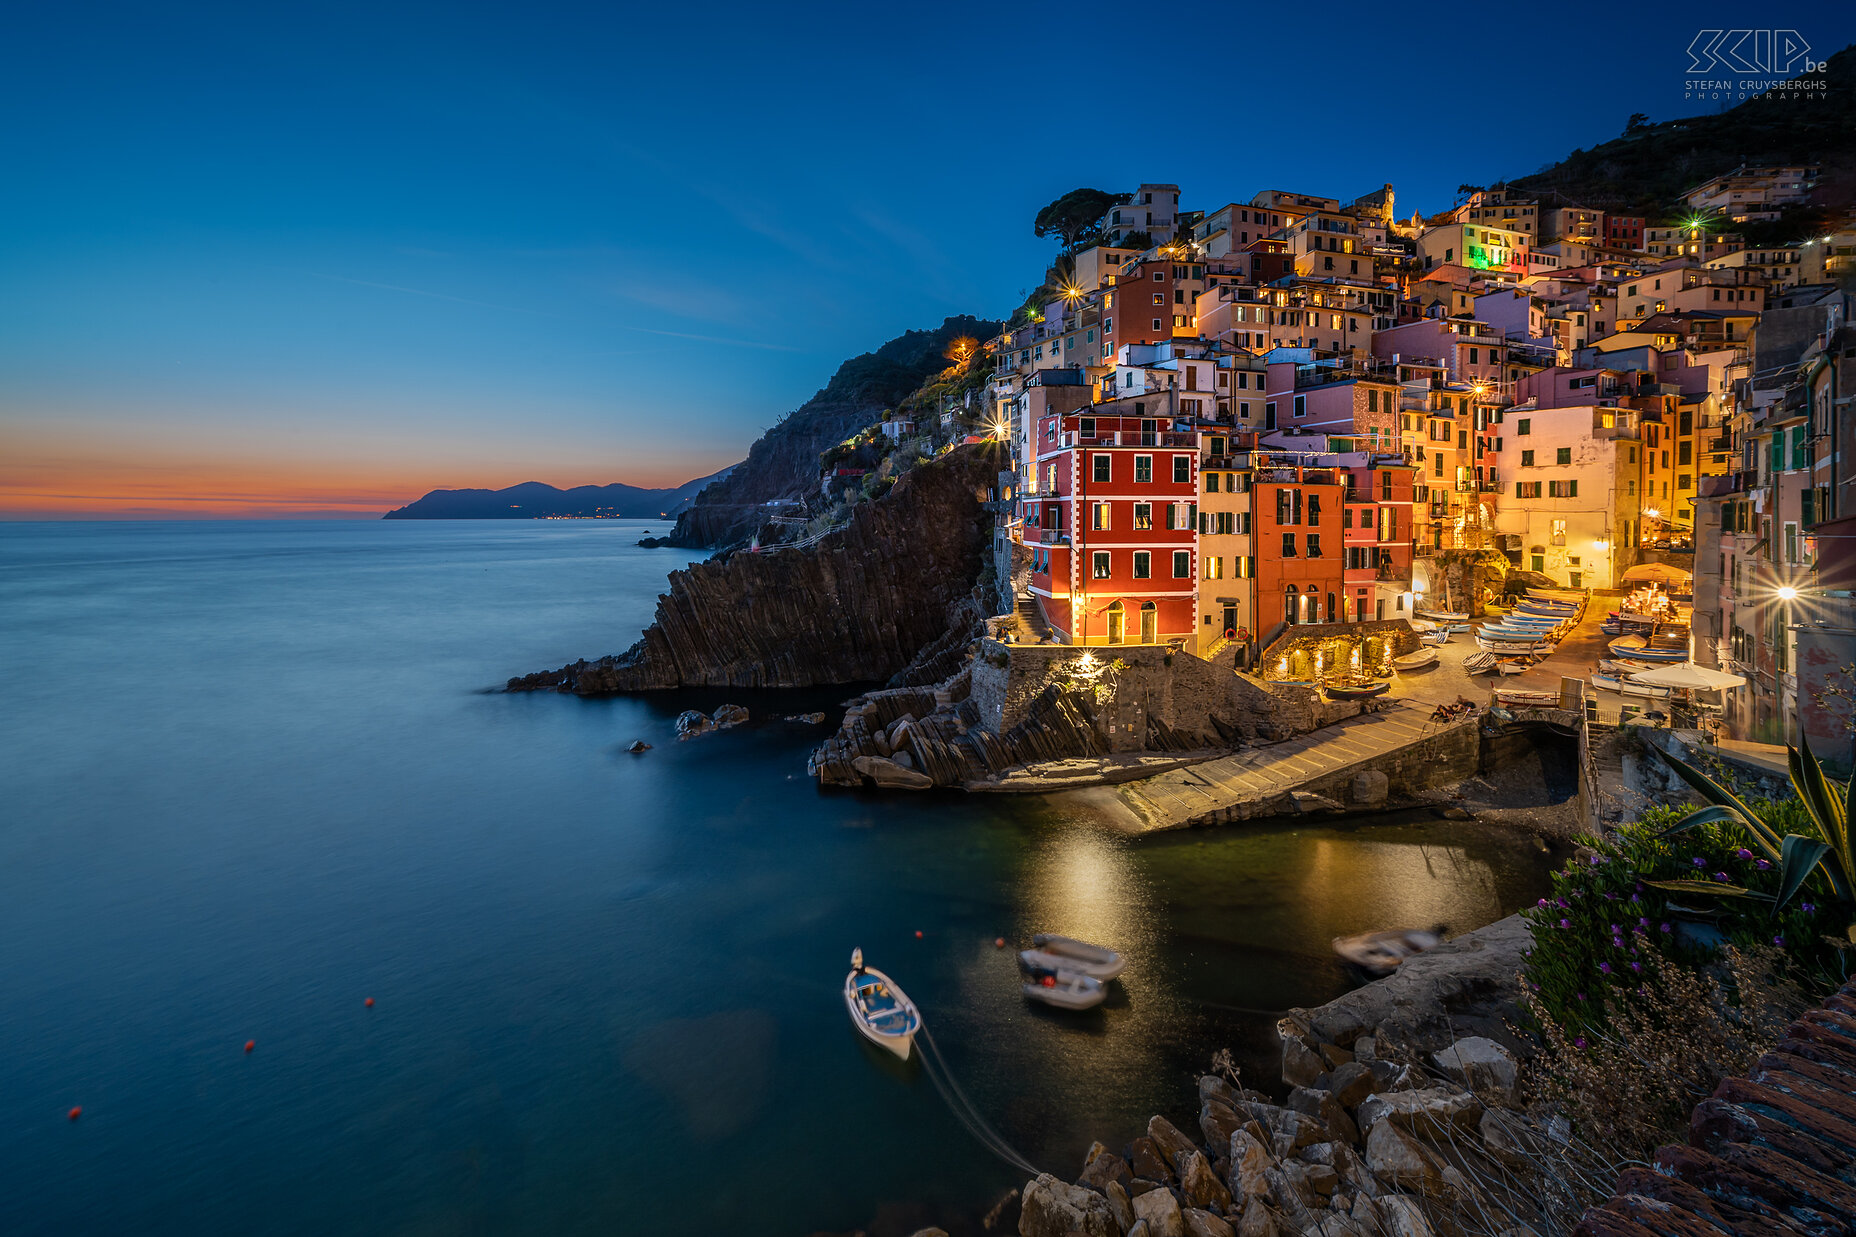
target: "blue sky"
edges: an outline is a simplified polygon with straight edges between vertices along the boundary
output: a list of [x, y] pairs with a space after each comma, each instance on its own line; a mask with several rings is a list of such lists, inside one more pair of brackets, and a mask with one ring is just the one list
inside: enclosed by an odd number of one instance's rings
[[[758, 432], [817, 390], [840, 360], [952, 313], [1004, 314], [1037, 279], [1053, 248], [1029, 230], [1036, 209], [1070, 187], [1178, 180], [1190, 206], [1210, 208], [1273, 186], [1348, 198], [1393, 181], [1402, 212], [1446, 206], [1457, 182], [1520, 174], [1618, 133], [1631, 111], [1662, 119], [1701, 110], [1681, 99], [1689, 28], [1748, 21], [1741, 5], [1615, 15], [1603, 35], [1531, 13], [1385, 7], [1155, 12], [1151, 36], [1129, 8], [664, 6], [71, 6], [14, 10], [0, 69], [0, 508], [15, 514], [376, 512], [437, 486], [681, 481], [738, 459]], [[1784, 20], [1826, 53], [1856, 37], [1856, 19], [1825, 7], [1785, 11]]]

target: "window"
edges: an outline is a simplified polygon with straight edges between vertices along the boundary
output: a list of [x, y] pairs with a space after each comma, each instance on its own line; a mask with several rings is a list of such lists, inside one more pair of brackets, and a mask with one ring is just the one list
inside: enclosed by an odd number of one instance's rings
[[1568, 466], [1572, 463], [1570, 447], [1561, 447], [1556, 449], [1556, 464], [1562, 466]]
[[1107, 530], [1111, 527], [1110, 516], [1110, 504], [1106, 502], [1092, 503], [1092, 511], [1091, 528], [1095, 530]]
[[1577, 497], [1578, 491], [1578, 480], [1557, 480], [1548, 482], [1548, 496], [1566, 498]]
[[1106, 579], [1110, 577], [1110, 553], [1106, 551], [1095, 551], [1092, 555], [1092, 576], [1096, 579]]
[[1205, 492], [1210, 493], [1215, 493], [1219, 491], [1219, 480], [1220, 474], [1213, 472], [1203, 473]]
[[1152, 455], [1136, 455], [1135, 460], [1135, 474], [1134, 479], [1136, 483], [1148, 483], [1152, 481]]
[[1310, 493], [1307, 498], [1307, 523], [1314, 525], [1319, 523], [1320, 509], [1318, 493]]
[[1133, 576], [1137, 579], [1146, 579], [1151, 577], [1151, 554], [1147, 551], [1136, 551], [1133, 555]]
[[1798, 531], [1796, 523], [1786, 522], [1783, 527], [1784, 551], [1784, 559], [1786, 563], [1794, 564], [1798, 562]]
[[1173, 552], [1173, 576], [1177, 579], [1190, 578], [1190, 551], [1178, 550]]
[[1152, 327], [1153, 331], [1158, 332], [1164, 330], [1163, 321], [1159, 317], [1152, 319]]
[[1105, 453], [1098, 453], [1093, 456], [1093, 480], [1098, 483], [1108, 483], [1111, 479], [1111, 470], [1112, 456]]
[[1544, 573], [1545, 565], [1545, 560], [1544, 555], [1539, 555], [1530, 555], [1530, 568], [1533, 572], [1540, 573]]
[[1552, 519], [1550, 542], [1555, 545], [1565, 545], [1567, 521], [1563, 519]]
[[1531, 434], [1531, 418], [1520, 418], [1517, 423], [1517, 427], [1516, 431], [1517, 435], [1527, 435]]
[[1096, 437], [1096, 419], [1088, 417], [1080, 418], [1079, 425], [1080, 437], [1087, 439]]
[[1152, 528], [1152, 505], [1147, 503], [1136, 503], [1133, 509], [1133, 528], [1137, 530], [1146, 530]]
[[1183, 455], [1175, 455], [1173, 459], [1173, 482], [1182, 484], [1190, 482], [1191, 457]]
[[1155, 292], [1152, 296], [1152, 303], [1157, 306], [1165, 304], [1163, 292]]
[[1223, 579], [1223, 558], [1219, 556], [1202, 556], [1203, 572], [1204, 579]]
[[1520, 499], [1541, 497], [1542, 483], [1538, 481], [1532, 482], [1516, 482], [1516, 497]]
[[1302, 395], [1295, 395], [1293, 398], [1293, 415], [1297, 418], [1301, 418], [1305, 416], [1306, 410], [1306, 397]]
[[1282, 535], [1282, 558], [1291, 559], [1296, 557], [1296, 546], [1295, 533], [1285, 531]]
[[1535, 452], [1532, 450], [1524, 450], [1521, 454], [1521, 467], [1532, 467], [1535, 463]]
[[1311, 559], [1322, 557], [1320, 546], [1319, 534], [1311, 533], [1307, 535], [1307, 557]]

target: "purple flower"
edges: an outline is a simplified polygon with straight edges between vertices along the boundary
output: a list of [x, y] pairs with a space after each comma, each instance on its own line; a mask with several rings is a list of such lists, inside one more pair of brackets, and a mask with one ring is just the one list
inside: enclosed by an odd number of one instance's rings
[[1559, 926], [1563, 929], [1570, 928], [1570, 920], [1566, 918], [1562, 918], [1559, 922]]
[[1610, 925], [1610, 932], [1615, 936], [1621, 934], [1622, 930], [1621, 925], [1614, 923]]
[[1642, 967], [1640, 962], [1633, 961], [1628, 964], [1634, 972], [1641, 973]]
[[1768, 870], [1773, 866], [1768, 860], [1762, 858], [1757, 860], [1755, 864], [1756, 868], [1763, 871]]
[[1635, 903], [1641, 903], [1641, 895], [1638, 893], [1632, 893], [1629, 899], [1630, 902]]
[[1580, 1036], [1575, 1038], [1574, 1042], [1576, 1047], [1582, 1049], [1588, 1047], [1586, 1037]]
[[1577, 1000], [1583, 1002], [1587, 1000], [1586, 993], [1580, 992], [1575, 994]]
[[1729, 879], [1725, 872], [1718, 872], [1713, 875], [1713, 879], [1718, 882], [1725, 882]]
[[1589, 857], [1589, 865], [1596, 868], [1602, 861], [1598, 855], [1595, 854]]
[[1547, 907], [1549, 904], [1546, 898], [1542, 898], [1537, 901], [1537, 906], [1543, 908]]
[[1816, 909], [1815, 905], [1809, 902], [1801, 903], [1801, 908], [1804, 913], [1809, 914], [1815, 913]]
[[1558, 906], [1564, 909], [1570, 907], [1570, 903], [1563, 897], [1556, 899], [1556, 901]]
[[1600, 972], [1607, 975], [1611, 974], [1612, 970], [1611, 965], [1607, 962], [1601, 962], [1599, 965]]
[[1772, 939], [1772, 943], [1776, 946], [1784, 947], [1785, 940], [1782, 934], [1776, 934]]
[[1666, 934], [1671, 933], [1673, 929], [1670, 923], [1666, 922], [1660, 923], [1660, 931]]
[[1705, 867], [1705, 859], [1699, 856], [1697, 856], [1692, 858], [1692, 865], [1698, 868]]
[[1742, 860], [1748, 860], [1753, 858], [1753, 853], [1748, 849], [1743, 847], [1736, 851], [1737, 857]]
[[1645, 928], [1649, 927], [1649, 920], [1645, 917], [1640, 917], [1638, 921], [1639, 926]]

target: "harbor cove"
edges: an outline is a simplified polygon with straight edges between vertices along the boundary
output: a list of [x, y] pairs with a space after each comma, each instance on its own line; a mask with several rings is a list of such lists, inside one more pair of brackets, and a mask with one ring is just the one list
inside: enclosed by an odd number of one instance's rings
[[[1542, 895], [1552, 857], [1530, 833], [1418, 810], [1131, 836], [1087, 804], [1034, 796], [821, 789], [805, 767], [858, 691], [703, 689], [600, 698], [491, 691], [508, 673], [643, 629], [675, 552], [635, 546], [652, 524], [591, 522], [13, 525], [0, 532], [11, 815], [0, 872], [0, 942], [13, 1010], [0, 1033], [8, 1232], [63, 1233], [77, 1212], [91, 1229], [145, 1232], [912, 1232], [931, 1223], [973, 1231], [1024, 1176], [976, 1143], [923, 1076], [883, 1067], [846, 1023], [838, 989], [853, 945], [908, 986], [964, 1092], [1019, 1153], [1068, 1177], [1092, 1140], [1129, 1138], [1160, 1113], [1190, 1128], [1196, 1079], [1226, 1049], [1259, 1081], [1276, 1072], [1280, 1012], [1319, 1004], [1353, 987], [1329, 940], [1391, 923], [1477, 928]], [[1026, 1004], [1010, 948], [1042, 930], [1113, 942], [1130, 963], [1110, 1003], [1079, 1016]], [[743, 704], [749, 723], [678, 743], [678, 714]], [[82, 1121], [48, 1131], [35, 1115], [82, 1103]], [[823, 709], [828, 725], [780, 720]]]

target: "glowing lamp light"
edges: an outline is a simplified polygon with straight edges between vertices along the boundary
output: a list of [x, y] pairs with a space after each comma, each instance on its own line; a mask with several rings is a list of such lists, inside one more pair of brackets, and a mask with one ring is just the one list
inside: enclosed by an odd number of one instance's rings
[[1651, 518], [1657, 518], [1661, 515], [1659, 509], [1655, 508], [1649, 508], [1644, 511], [1645, 515]]
[[1797, 588], [1790, 586], [1781, 586], [1776, 591], [1777, 597], [1782, 601], [1790, 601], [1797, 597]]
[[1600, 551], [1605, 551], [1608, 547], [1608, 541], [1602, 538], [1595, 540], [1593, 544], [1595, 548]]

